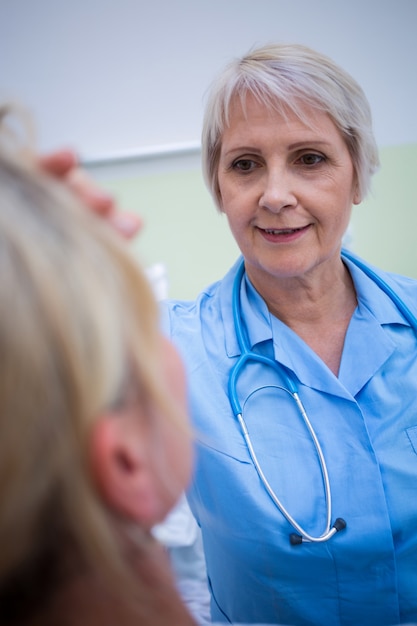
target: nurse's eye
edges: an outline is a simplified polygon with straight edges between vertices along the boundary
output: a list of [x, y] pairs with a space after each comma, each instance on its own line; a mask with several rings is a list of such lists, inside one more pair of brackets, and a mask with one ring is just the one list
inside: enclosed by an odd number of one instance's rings
[[232, 165], [232, 169], [235, 170], [242, 172], [250, 172], [256, 168], [257, 166], [256, 162], [250, 159], [238, 159], [234, 161]]
[[325, 162], [326, 158], [323, 155], [315, 153], [306, 153], [299, 157], [299, 161], [300, 161], [302, 165], [309, 166], [314, 166], [319, 164]]

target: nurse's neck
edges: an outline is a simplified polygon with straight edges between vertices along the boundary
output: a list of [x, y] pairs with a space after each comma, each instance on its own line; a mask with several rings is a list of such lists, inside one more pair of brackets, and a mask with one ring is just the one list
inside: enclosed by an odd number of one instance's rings
[[258, 276], [250, 273], [249, 278], [266, 303], [270, 313], [279, 319], [289, 327], [318, 355], [334, 374], [338, 376], [345, 337], [350, 320], [357, 305], [356, 294], [351, 276], [345, 266], [341, 262], [340, 271], [325, 276], [314, 277], [309, 276], [261, 280], [257, 280]]

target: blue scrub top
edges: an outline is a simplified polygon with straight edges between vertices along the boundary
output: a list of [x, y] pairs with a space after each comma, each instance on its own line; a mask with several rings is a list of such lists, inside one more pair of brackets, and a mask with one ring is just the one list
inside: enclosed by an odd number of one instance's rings
[[[290, 546], [289, 535], [293, 530], [261, 484], [229, 402], [227, 391], [229, 373], [240, 352], [234, 330], [231, 299], [233, 281], [240, 260], [221, 281], [210, 286], [193, 302], [172, 301], [165, 303], [163, 326], [183, 355], [190, 384], [190, 408], [197, 439], [195, 475], [189, 494], [190, 505], [202, 530], [212, 601], [212, 619], [219, 622], [263, 622], [271, 624], [353, 626], [390, 626], [417, 620], [417, 349], [415, 333], [387, 295], [365, 274], [347, 261], [359, 300], [348, 329], [338, 378], [333, 374], [317, 355], [290, 329], [272, 315], [246, 277], [241, 286], [242, 316], [252, 349], [275, 359], [295, 375], [302, 400], [325, 455], [332, 492], [332, 519], [344, 517], [348, 527], [325, 543]], [[312, 535], [320, 535], [325, 529], [326, 507], [322, 476], [315, 448], [291, 397], [281, 388], [283, 381], [274, 369], [258, 364], [247, 365], [238, 381], [238, 394], [256, 453], [269, 482], [291, 515]], [[417, 301], [417, 281], [379, 272], [415, 312]]]

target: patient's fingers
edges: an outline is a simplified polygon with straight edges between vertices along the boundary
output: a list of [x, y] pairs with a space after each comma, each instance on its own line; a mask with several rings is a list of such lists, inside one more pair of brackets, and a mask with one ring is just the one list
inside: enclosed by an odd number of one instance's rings
[[38, 157], [38, 162], [42, 169], [67, 185], [87, 208], [105, 219], [126, 239], [131, 239], [139, 232], [143, 225], [141, 217], [134, 213], [128, 213], [120, 210], [113, 196], [99, 187], [85, 171], [80, 168], [77, 155], [71, 149], [62, 149]]
[[108, 217], [109, 221], [112, 225], [124, 238], [128, 239], [132, 239], [142, 229], [143, 225], [143, 221], [141, 217], [134, 213], [123, 212], [117, 211]]
[[38, 162], [42, 169], [54, 176], [61, 178], [68, 174], [73, 169], [77, 167], [78, 159], [75, 153], [69, 149], [61, 149], [45, 155], [38, 156]]
[[116, 208], [115, 200], [113, 196], [107, 192], [103, 190], [90, 178], [86, 172], [78, 167], [74, 167], [66, 174], [65, 179], [69, 186], [82, 201], [92, 210], [96, 213], [104, 217], [108, 216], [114, 212]]

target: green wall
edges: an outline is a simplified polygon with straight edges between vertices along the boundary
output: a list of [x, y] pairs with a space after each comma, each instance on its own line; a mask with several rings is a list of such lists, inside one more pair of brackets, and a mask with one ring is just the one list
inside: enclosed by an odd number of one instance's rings
[[381, 268], [417, 278], [417, 143], [392, 147], [386, 147], [380, 150], [381, 168], [374, 178], [371, 193], [365, 202], [353, 209], [352, 222], [353, 250]]
[[[218, 213], [204, 184], [199, 170], [168, 173], [106, 180], [104, 186], [116, 194], [122, 206], [129, 210], [137, 210], [144, 218], [145, 226], [141, 235], [131, 244], [134, 253], [146, 267], [161, 262], [167, 266], [170, 297], [194, 298], [204, 286], [221, 277], [238, 255], [238, 249], [229, 231], [226, 218]], [[417, 278], [417, 144], [381, 148], [381, 168], [374, 178], [372, 192], [367, 200], [353, 209], [351, 228], [353, 250], [371, 262], [383, 268]]]
[[210, 196], [203, 182], [200, 170], [195, 170], [108, 181], [103, 182], [110, 191], [114, 192], [124, 208], [138, 211], [144, 219], [144, 229], [132, 245], [135, 254], [145, 266], [161, 262], [166, 265], [168, 276], [169, 296], [188, 299], [194, 298], [204, 286], [222, 277], [239, 253], [238, 249], [228, 229], [227, 219], [215, 209]]

